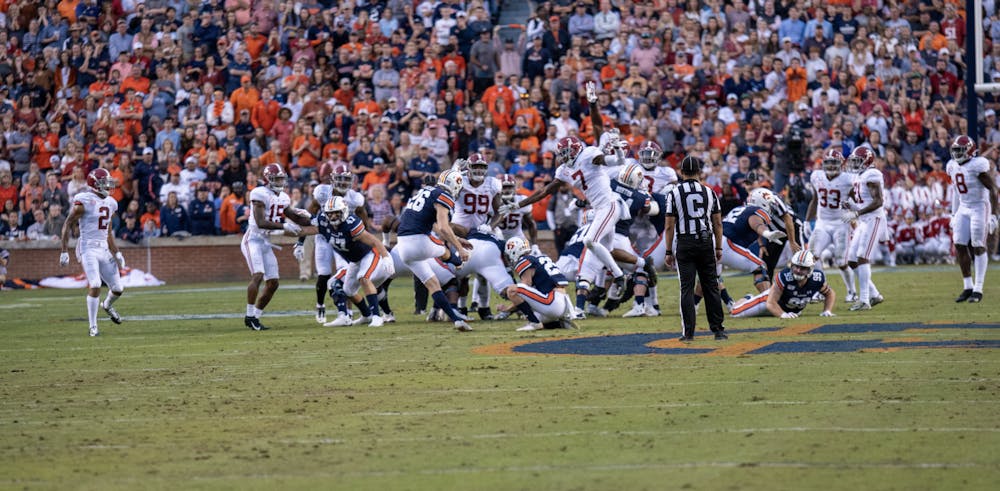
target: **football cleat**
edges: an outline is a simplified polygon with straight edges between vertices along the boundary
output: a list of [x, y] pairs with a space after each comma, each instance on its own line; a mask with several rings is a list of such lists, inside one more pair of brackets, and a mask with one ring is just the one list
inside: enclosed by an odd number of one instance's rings
[[714, 333], [715, 340], [727, 340], [728, 336], [724, 333], [726, 332], [720, 330]]
[[682, 335], [678, 340], [678, 341], [686, 343], [693, 341], [694, 339], [693, 335]]
[[492, 320], [497, 321], [501, 321], [505, 320], [509, 318], [511, 314], [509, 311], [501, 311], [494, 315]]
[[970, 303], [977, 303], [981, 302], [983, 298], [983, 294], [980, 292], [973, 292], [969, 298], [967, 302]]
[[634, 304], [632, 308], [621, 317], [625, 318], [640, 317], [645, 315], [645, 310], [644, 305]]
[[966, 289], [962, 291], [962, 292], [955, 300], [956, 303], [959, 303], [968, 301], [971, 296], [972, 296], [973, 292], [971, 289]]
[[94, 337], [99, 335], [99, 331], [98, 326], [91, 326], [89, 329], [89, 336]]
[[859, 296], [854, 292], [849, 292], [845, 297], [845, 302], [853, 304], [859, 300]]
[[332, 321], [322, 324], [326, 327], [333, 327], [348, 326], [352, 325], [353, 320], [351, 316], [342, 313], [338, 313], [338, 316]]
[[367, 325], [370, 327], [381, 327], [383, 326], [385, 321], [384, 320], [381, 316], [377, 315], [373, 315], [369, 324]]
[[385, 323], [395, 323], [396, 321], [394, 314], [390, 313], [382, 315], [382, 318]]
[[315, 320], [316, 318], [317, 323], [322, 324], [326, 324], [326, 311], [325, 306], [317, 306]]
[[586, 307], [585, 314], [598, 317], [607, 317], [610, 313], [608, 311], [596, 305], [588, 304]]
[[116, 324], [122, 324], [122, 318], [118, 313], [113, 306], [109, 307], [104, 307], [102, 303], [102, 307], [109, 317], [112, 322]]
[[587, 317], [586, 313], [582, 310], [574, 308], [573, 314], [572, 315], [572, 319], [575, 320], [585, 320]]
[[270, 328], [262, 324], [259, 318], [254, 318], [256, 326], [255, 330], [259, 331], [263, 331], [271, 329]]
[[852, 311], [871, 310], [871, 306], [870, 303], [859, 301], [852, 305], [848, 310]]
[[494, 319], [491, 309], [488, 307], [480, 307], [476, 309], [476, 310], [481, 320], [489, 321]]
[[884, 302], [884, 297], [880, 295], [870, 299], [870, 305], [873, 307], [879, 304]]
[[644, 307], [644, 315], [648, 317], [656, 317], [661, 315], [661, 312], [652, 304], [647, 302]]
[[564, 329], [571, 329], [578, 330], [579, 326], [574, 322], [570, 319], [562, 319], [561, 321], [560, 319], [561, 327]]
[[544, 329], [544, 326], [540, 323], [529, 323], [517, 329], [518, 332], [528, 332], [540, 330]]
[[254, 329], [254, 318], [249, 316], [245, 316], [244, 320], [245, 324], [245, 328], [246, 327], [250, 329]]
[[468, 332], [473, 330], [471, 326], [466, 322], [462, 320], [459, 320], [454, 322], [455, 329], [461, 332]]
[[362, 316], [357, 319], [354, 319], [351, 324], [352, 325], [356, 325], [367, 324], [371, 322], [372, 318], [371, 316]]

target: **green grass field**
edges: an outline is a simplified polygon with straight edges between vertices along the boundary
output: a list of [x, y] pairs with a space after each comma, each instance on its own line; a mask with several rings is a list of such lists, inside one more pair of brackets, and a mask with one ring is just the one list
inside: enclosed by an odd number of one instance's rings
[[[395, 282], [392, 297], [400, 322], [381, 327], [322, 328], [309, 315], [265, 318], [272, 331], [248, 332], [240, 318], [172, 320], [162, 315], [243, 314], [244, 285], [180, 285], [132, 290], [116, 305], [127, 321], [118, 327], [102, 319], [100, 338], [88, 338], [83, 289], [0, 292], [0, 489], [413, 489], [558, 490], [995, 489], [1000, 481], [1000, 294], [1000, 271], [989, 272], [985, 303], [956, 305], [952, 300], [962, 286], [956, 267], [928, 267], [875, 274], [887, 301], [868, 313], [849, 313], [841, 300], [837, 318], [821, 319], [815, 304], [799, 320], [726, 319], [731, 339], [723, 344], [699, 335], [689, 349], [725, 347], [707, 354], [597, 355], [509, 354], [509, 343], [641, 333], [649, 346], [671, 353], [679, 349], [676, 282], [664, 277], [660, 294], [664, 317], [648, 319], [588, 319], [579, 331], [517, 333], [518, 322], [474, 323], [475, 331], [464, 334], [414, 318], [409, 281]], [[312, 310], [313, 292], [304, 285], [287, 282], [269, 311]], [[808, 333], [808, 325], [911, 323], [911, 330]], [[887, 347], [819, 353], [806, 352], [834, 341], [884, 341]], [[908, 343], [951, 341], [962, 347], [900, 350]], [[980, 322], [982, 326], [937, 329], [923, 322]], [[729, 278], [732, 293], [749, 291], [748, 277]], [[757, 348], [781, 345], [798, 352], [751, 354]], [[600, 340], [613, 351], [635, 337]], [[994, 347], [970, 348], [975, 340]]]

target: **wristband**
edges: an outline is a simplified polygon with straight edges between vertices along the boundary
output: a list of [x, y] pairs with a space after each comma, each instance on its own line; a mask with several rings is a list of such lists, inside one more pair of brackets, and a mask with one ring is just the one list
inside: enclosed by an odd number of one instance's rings
[[666, 250], [664, 254], [669, 256], [673, 254], [671, 250]]

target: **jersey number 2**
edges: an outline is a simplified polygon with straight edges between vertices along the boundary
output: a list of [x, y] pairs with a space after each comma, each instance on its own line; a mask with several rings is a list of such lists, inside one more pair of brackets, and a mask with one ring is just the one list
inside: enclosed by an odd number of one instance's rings
[[101, 206], [98, 211], [99, 212], [98, 219], [98, 230], [107, 230], [110, 222], [110, 209], [105, 206]]

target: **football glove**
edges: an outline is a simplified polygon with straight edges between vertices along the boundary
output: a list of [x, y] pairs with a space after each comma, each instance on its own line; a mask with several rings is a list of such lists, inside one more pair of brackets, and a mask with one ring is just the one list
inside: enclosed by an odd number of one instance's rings
[[844, 213], [841, 219], [842, 222], [846, 223], [850, 223], [858, 218], [858, 211], [851, 210]]
[[998, 227], [998, 217], [995, 215], [991, 215], [989, 219], [988, 226], [989, 234], [991, 235], [996, 232], [996, 231]]
[[587, 99], [589, 103], [593, 103], [597, 102], [598, 97], [596, 89], [596, 83], [593, 81], [589, 81], [585, 83], [586, 95]]
[[381, 260], [385, 263], [389, 278], [395, 276], [395, 270], [394, 263], [390, 256], [382, 257]]
[[803, 221], [802, 224], [802, 234], [807, 237], [811, 236], [813, 229], [813, 223], [808, 221]]
[[68, 265], [70, 261], [70, 257], [68, 253], [69, 252], [61, 252], [59, 259], [59, 263], [61, 267], [64, 267]]
[[304, 260], [305, 251], [304, 250], [304, 244], [296, 243], [293, 247], [293, 255], [296, 260], [300, 262]]
[[786, 233], [779, 231], [773, 231], [769, 230], [762, 233], [761, 236], [773, 243], [780, 243], [782, 239], [786, 238]]
[[295, 223], [290, 221], [286, 221], [283, 225], [284, 231], [290, 234], [294, 235], [298, 235], [301, 231], [301, 227]]
[[574, 202], [577, 208], [583, 209], [587, 208], [588, 204], [588, 201], [577, 198]]
[[798, 314], [793, 312], [784, 312], [780, 317], [780, 318], [785, 319], [794, 319], [798, 317]]
[[828, 310], [825, 310], [820, 313], [820, 317], [833, 317], [836, 315], [835, 314]]
[[125, 269], [126, 265], [126, 262], [123, 254], [119, 251], [115, 253], [115, 259], [118, 265], [119, 269]]
[[537, 256], [543, 255], [539, 248], [537, 244], [533, 244], [531, 247], [531, 254]]
[[514, 211], [520, 207], [515, 203], [506, 203], [508, 204], [503, 204], [498, 208], [497, 213], [501, 216], [505, 216], [509, 215]]

